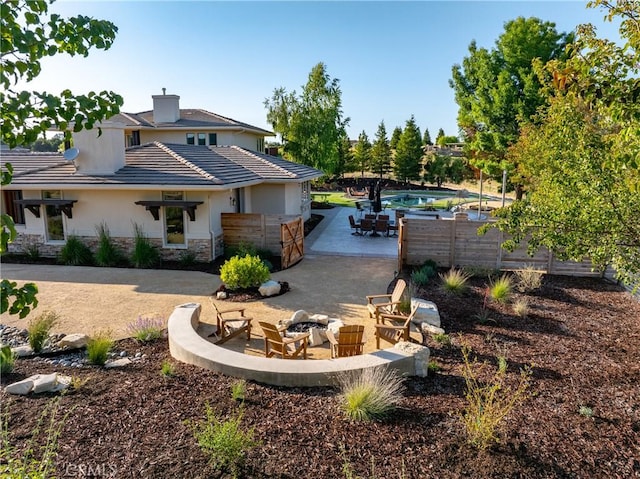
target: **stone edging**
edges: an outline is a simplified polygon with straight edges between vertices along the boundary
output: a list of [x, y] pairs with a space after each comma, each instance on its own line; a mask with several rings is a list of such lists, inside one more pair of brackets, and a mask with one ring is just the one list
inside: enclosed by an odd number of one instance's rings
[[176, 307], [168, 320], [168, 338], [171, 355], [177, 360], [231, 376], [273, 385], [295, 387], [329, 386], [337, 384], [337, 375], [349, 371], [383, 366], [395, 369], [402, 375], [416, 375], [416, 367], [413, 354], [392, 348], [349, 358], [314, 360], [286, 360], [275, 358], [266, 358], [240, 353], [212, 344], [197, 333], [201, 308], [200, 303], [186, 303]]

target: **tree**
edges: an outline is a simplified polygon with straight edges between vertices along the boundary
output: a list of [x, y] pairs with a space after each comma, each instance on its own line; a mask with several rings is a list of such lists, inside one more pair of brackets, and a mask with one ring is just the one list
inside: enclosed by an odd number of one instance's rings
[[638, 220], [640, 199], [640, 11], [637, 3], [623, 0], [614, 5], [600, 0], [588, 4], [594, 6], [603, 5], [607, 10], [607, 18], [621, 16], [620, 33], [628, 42], [622, 48], [610, 41], [596, 38], [592, 25], [578, 27], [576, 43], [569, 48], [570, 57], [565, 61], [553, 60], [544, 65], [539, 61], [536, 71], [547, 95], [546, 108], [541, 110], [534, 123], [523, 127], [519, 140], [508, 152], [509, 160], [518, 164], [518, 173], [530, 179], [524, 199], [501, 211], [495, 226], [510, 234], [511, 238], [504, 246], [510, 249], [526, 238], [531, 252], [542, 246], [548, 248], [562, 259], [582, 260], [588, 257], [598, 269], [612, 264], [621, 279], [637, 286], [640, 269], [640, 224]]
[[[450, 86], [455, 90], [455, 99], [459, 106], [458, 123], [465, 133], [467, 154], [475, 166], [497, 178], [505, 168], [512, 171], [518, 166], [509, 163], [506, 157], [507, 149], [517, 141], [522, 125], [530, 122], [532, 117], [545, 101], [539, 80], [533, 70], [532, 61], [537, 58], [543, 62], [564, 57], [565, 46], [573, 40], [573, 34], [557, 33], [554, 23], [544, 22], [540, 19], [520, 17], [506, 23], [503, 34], [498, 38], [494, 49], [478, 48], [474, 40], [469, 47], [469, 55], [463, 59], [462, 65], [453, 65]], [[522, 184], [515, 184], [518, 199], [522, 197]]]
[[460, 157], [441, 155], [432, 152], [426, 155], [425, 162], [425, 171], [423, 177], [424, 181], [431, 183], [436, 183], [439, 188], [444, 181], [460, 184], [464, 178], [464, 174], [467, 169], [464, 158]]
[[338, 144], [338, 149], [339, 167], [340, 171], [336, 172], [336, 176], [343, 176], [347, 172], [352, 172], [357, 170], [356, 166], [354, 162], [353, 154], [350, 141], [345, 131], [345, 133]]
[[[91, 48], [110, 49], [118, 28], [110, 22], [78, 16], [65, 19], [56, 14], [48, 15], [49, 1], [34, 1], [22, 2], [11, 0], [0, 4], [1, 22], [0, 67], [0, 80], [3, 89], [0, 93], [2, 141], [12, 148], [29, 144], [43, 136], [44, 132], [54, 127], [65, 132], [66, 138], [70, 137], [69, 127], [73, 121], [73, 131], [94, 127], [100, 121], [117, 113], [123, 101], [119, 95], [105, 91], [98, 94], [91, 92], [86, 95], [75, 95], [69, 90], [64, 90], [58, 95], [34, 91], [16, 91], [15, 87], [19, 81], [30, 81], [40, 75], [42, 58], [62, 53], [87, 56]], [[1, 283], [2, 296], [0, 304], [0, 311], [25, 317], [37, 304], [37, 286], [30, 282], [21, 287], [15, 283], [3, 279]], [[1, 217], [0, 244], [0, 253], [4, 253], [17, 234], [11, 217], [3, 213]], [[13, 169], [9, 163], [5, 163], [2, 172], [2, 187], [10, 185]]]
[[295, 92], [287, 93], [285, 88], [276, 88], [271, 98], [265, 99], [264, 104], [268, 111], [267, 118], [276, 133], [281, 135], [284, 146], [285, 157], [293, 161], [323, 170], [328, 174], [337, 175], [341, 174], [341, 159], [339, 153], [339, 143], [344, 136], [349, 119], [343, 117], [339, 80], [330, 78], [323, 63], [318, 63], [312, 69], [300, 96]]
[[57, 134], [50, 139], [46, 138], [39, 138], [32, 144], [30, 146], [31, 151], [38, 152], [55, 152], [60, 151], [60, 149], [64, 147], [64, 134]]
[[458, 137], [450, 135], [443, 135], [438, 138], [436, 144], [439, 146], [443, 147], [448, 144], [453, 143], [458, 143], [459, 140]]
[[392, 135], [390, 141], [390, 149], [395, 150], [402, 134], [402, 128], [400, 127], [395, 127], [392, 133]]
[[355, 144], [353, 153], [354, 161], [362, 175], [363, 178], [365, 170], [369, 170], [371, 166], [371, 144], [365, 131], [363, 130], [361, 134], [359, 135], [358, 142]]
[[440, 144], [442, 140], [445, 136], [445, 133], [443, 129], [441, 128], [439, 128], [436, 138], [436, 145], [440, 145]]
[[433, 145], [428, 128], [425, 128], [425, 129], [422, 142], [423, 144], [423, 146], [431, 146]]
[[383, 174], [389, 172], [391, 167], [391, 150], [384, 123], [382, 120], [376, 133], [376, 138], [373, 145], [371, 155], [371, 169], [382, 178]]
[[420, 178], [421, 160], [423, 155], [422, 142], [420, 131], [415, 122], [413, 114], [407, 122], [397, 145], [394, 166], [394, 174], [399, 181], [417, 180]]

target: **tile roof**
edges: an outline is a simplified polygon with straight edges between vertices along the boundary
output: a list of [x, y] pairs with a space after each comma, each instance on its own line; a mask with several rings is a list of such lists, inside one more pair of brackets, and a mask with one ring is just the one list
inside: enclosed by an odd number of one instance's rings
[[126, 113], [122, 112], [110, 118], [111, 121], [116, 121], [121, 122], [130, 127], [167, 129], [178, 128], [201, 128], [224, 129], [246, 129], [268, 136], [275, 136], [273, 132], [242, 122], [229, 118], [201, 109], [180, 109], [180, 117], [176, 122], [158, 123], [153, 123], [153, 110], [146, 111], [138, 113]]
[[297, 182], [309, 180], [322, 176], [322, 172], [313, 168], [235, 146], [202, 146], [154, 142], [127, 149], [125, 166], [111, 175], [92, 175], [76, 173], [74, 165], [68, 162], [59, 154], [13, 154], [3, 155], [3, 161], [10, 161], [14, 167], [14, 178], [12, 184], [21, 187], [45, 185], [68, 186], [72, 187], [87, 186], [136, 187], [171, 186], [191, 188], [223, 189], [242, 184], [247, 185], [268, 182]]

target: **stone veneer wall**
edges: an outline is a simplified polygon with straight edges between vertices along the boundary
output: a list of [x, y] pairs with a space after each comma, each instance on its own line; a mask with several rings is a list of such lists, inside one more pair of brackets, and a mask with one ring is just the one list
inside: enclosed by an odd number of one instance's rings
[[[207, 262], [211, 261], [211, 240], [203, 239], [188, 240], [188, 249], [167, 248], [163, 248], [161, 239], [149, 238], [149, 241], [159, 249], [163, 260], [171, 261], [180, 259], [181, 255], [188, 250], [195, 254], [196, 261]], [[9, 244], [8, 251], [11, 253], [24, 254], [33, 248], [37, 248], [40, 257], [56, 257], [60, 252], [65, 244], [45, 244], [43, 235], [32, 235], [20, 234], [13, 243]], [[133, 250], [135, 238], [119, 237], [111, 237], [112, 243], [129, 255]], [[94, 252], [98, 249], [98, 237], [78, 237]], [[222, 252], [222, 248], [218, 251]]]

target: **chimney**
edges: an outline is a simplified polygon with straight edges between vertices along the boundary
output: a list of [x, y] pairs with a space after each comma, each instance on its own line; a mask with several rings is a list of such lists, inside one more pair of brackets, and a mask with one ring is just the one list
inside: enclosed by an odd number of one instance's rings
[[[78, 148], [79, 153], [74, 162], [78, 173], [90, 175], [110, 175], [125, 166], [125, 137], [124, 132], [125, 124], [117, 122], [106, 121], [99, 124], [92, 130], [83, 130], [73, 134], [74, 147]], [[98, 126], [103, 133], [98, 137]]]
[[153, 103], [153, 119], [154, 123], [175, 123], [180, 118], [179, 101], [180, 97], [177, 95], [166, 94], [166, 89], [162, 88], [162, 95], [152, 95]]

